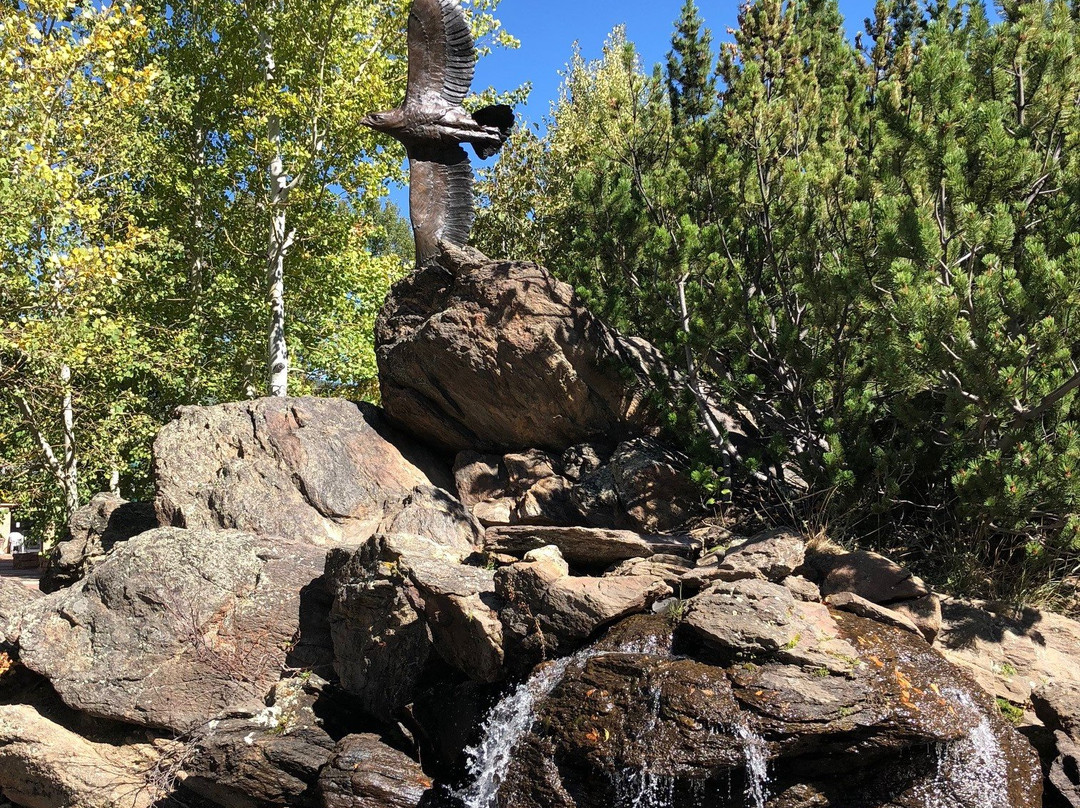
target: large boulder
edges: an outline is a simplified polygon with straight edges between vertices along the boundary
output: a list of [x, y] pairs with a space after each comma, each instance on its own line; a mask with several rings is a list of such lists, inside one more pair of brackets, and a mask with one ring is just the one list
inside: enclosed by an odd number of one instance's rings
[[348, 735], [340, 741], [329, 764], [323, 771], [319, 780], [322, 808], [416, 808], [431, 783], [417, 762], [403, 753], [385, 744], [377, 735], [369, 734]]
[[284, 680], [276, 685], [265, 709], [253, 716], [216, 720], [194, 735], [183, 765], [182, 786], [223, 808], [249, 808], [253, 805], [292, 808], [317, 805], [316, 784], [320, 771], [334, 752], [335, 742], [323, 728], [315, 712], [315, 705], [325, 681], [317, 677], [298, 676]]
[[333, 549], [327, 556], [326, 571], [333, 602], [330, 618], [335, 656], [335, 668], [344, 690], [357, 696], [362, 710], [381, 721], [393, 721], [414, 698], [430, 661], [437, 657], [471, 679], [490, 683], [502, 677], [503, 647], [493, 572], [464, 563], [461, 555], [442, 545], [415, 534], [378, 534], [359, 547]]
[[100, 492], [70, 517], [67, 527], [67, 535], [55, 544], [46, 557], [46, 564], [40, 579], [40, 591], [50, 593], [79, 580], [118, 543], [157, 527], [158, 521], [152, 503], [129, 502], [114, 494]]
[[286, 665], [303, 666], [325, 662], [319, 648], [304, 644], [299, 634], [304, 590], [321, 585], [325, 551], [313, 545], [237, 532], [161, 528], [121, 543], [79, 583], [38, 600], [24, 610], [19, 638], [20, 660], [30, 669], [46, 677], [67, 705], [95, 716], [186, 733], [223, 712], [256, 714], [263, 708], [266, 695]]
[[[505, 808], [589, 808], [616, 805], [659, 805], [680, 808], [705, 804], [806, 808], [829, 805], [862, 808], [1039, 808], [1041, 776], [1035, 754], [963, 672], [949, 665], [918, 636], [851, 615], [838, 617], [843, 637], [855, 649], [859, 662], [844, 675], [788, 664], [764, 653], [756, 662], [721, 666], [683, 648], [678, 657], [667, 654], [664, 643], [598, 643], [587, 651], [538, 669], [526, 684], [494, 709], [472, 769], [479, 775], [465, 791], [469, 804], [490, 804]], [[657, 617], [660, 635], [668, 621]]]
[[[154, 474], [157, 487], [156, 508], [162, 524], [195, 529], [233, 529], [318, 543], [362, 542], [400, 511], [416, 489], [446, 488], [452, 485], [448, 469], [388, 426], [377, 408], [340, 399], [270, 398], [210, 407], [185, 407], [160, 432], [154, 444]], [[458, 542], [468, 540], [455, 535], [450, 540]]]
[[0, 792], [15, 805], [31, 808], [153, 808], [169, 793], [162, 782], [155, 782], [155, 774], [161, 772], [162, 749], [145, 737], [130, 733], [125, 737], [112, 732], [100, 732], [98, 738], [88, 738], [50, 717], [51, 710], [35, 704], [0, 704]]
[[552, 652], [565, 654], [577, 649], [597, 630], [624, 617], [648, 610], [655, 603], [673, 592], [662, 577], [649, 575], [616, 575], [605, 577], [573, 576], [556, 548], [552, 546], [526, 554], [525, 560], [499, 569], [494, 576], [495, 592], [506, 605], [503, 611], [503, 621], [514, 644], [525, 657], [538, 652], [546, 656]]
[[657, 411], [647, 403], [650, 377], [665, 372], [655, 350], [641, 342], [624, 339], [589, 312], [570, 286], [555, 279], [545, 268], [532, 263], [490, 260], [475, 250], [446, 247], [438, 261], [395, 284], [376, 324], [376, 344], [383, 403], [391, 421], [432, 444], [453, 451], [469, 449], [514, 451], [528, 446], [558, 450], [614, 434], [645, 433], [657, 426]]
[[857, 650], [841, 635], [841, 629], [825, 605], [796, 599], [788, 588], [762, 580], [750, 578], [727, 582], [716, 582], [688, 603], [684, 625], [724, 660], [769, 658], [792, 663], [812, 666], [835, 673], [849, 673], [858, 660]]

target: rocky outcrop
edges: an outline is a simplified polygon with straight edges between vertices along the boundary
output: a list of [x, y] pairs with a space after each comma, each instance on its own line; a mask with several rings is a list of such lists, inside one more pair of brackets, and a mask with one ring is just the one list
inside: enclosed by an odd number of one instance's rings
[[826, 596], [843, 592], [851, 592], [875, 604], [881, 605], [899, 613], [916, 625], [927, 640], [932, 643], [942, 627], [942, 614], [939, 596], [931, 591], [925, 582], [900, 565], [882, 555], [868, 551], [846, 552], [837, 547], [825, 545], [808, 552], [803, 570], [805, 575], [819, 585], [822, 594]]
[[129, 502], [113, 494], [100, 492], [92, 498], [89, 503], [76, 511], [68, 521], [67, 534], [48, 553], [40, 581], [40, 591], [48, 593], [70, 585], [85, 577], [94, 564], [101, 560], [118, 543], [157, 527], [158, 522], [152, 503]]
[[371, 734], [358, 734], [344, 737], [336, 747], [332, 759], [320, 776], [319, 785], [322, 808], [416, 808], [432, 783], [415, 760], [384, 743], [378, 736]]
[[688, 458], [647, 437], [621, 442], [613, 451], [586, 443], [568, 448], [560, 457], [535, 449], [503, 455], [484, 455], [471, 450], [458, 453], [454, 466], [455, 480], [459, 497], [475, 517], [488, 527], [515, 525], [582, 526], [613, 530], [626, 529], [645, 533], [674, 532], [701, 510], [701, 493], [689, 476]]
[[805, 556], [805, 542], [799, 534], [785, 529], [764, 531], [750, 538], [732, 541], [723, 552], [707, 552], [699, 561], [696, 570], [688, 575], [687, 583], [696, 588], [701, 588], [714, 581], [732, 581], [754, 578], [775, 582], [781, 582], [802, 566]]
[[621, 576], [632, 575], [662, 578], [673, 591], [678, 591], [681, 587], [685, 575], [694, 569], [694, 562], [682, 556], [665, 553], [660, 553], [646, 558], [639, 558], [628, 560], [616, 565], [603, 574], [607, 576]]
[[836, 673], [850, 673], [858, 660], [857, 650], [841, 636], [841, 629], [828, 609], [821, 604], [797, 600], [787, 588], [758, 579], [743, 579], [731, 582], [717, 582], [689, 602], [684, 625], [726, 661], [739, 660], [755, 661], [762, 655], [785, 662], [812, 666]]
[[537, 264], [490, 260], [474, 250], [447, 247], [438, 262], [411, 274], [394, 286], [376, 324], [376, 346], [383, 405], [394, 423], [427, 442], [448, 450], [515, 451], [525, 447], [559, 450], [609, 435], [648, 432], [657, 424], [657, 412], [646, 403], [651, 377], [665, 372], [653, 348], [621, 337], [589, 312], [571, 289]]
[[106, 737], [94, 739], [74, 731], [49, 717], [49, 711], [38, 704], [2, 704], [0, 708], [0, 790], [5, 798], [16, 805], [31, 808], [152, 808], [170, 793], [166, 780], [157, 776], [162, 773], [162, 752], [172, 745], [166, 742], [153, 743], [145, 736], [100, 733]]
[[34, 601], [23, 613], [19, 645], [20, 659], [28, 668], [46, 677], [67, 705], [92, 715], [138, 725], [185, 732], [225, 712], [256, 714], [263, 709], [265, 697], [290, 657], [295, 665], [325, 664], [324, 650], [298, 643], [303, 591], [323, 576], [324, 552], [315, 546], [232, 531], [183, 530], [165, 527], [134, 538], [118, 546], [78, 584]]
[[571, 564], [587, 567], [604, 567], [633, 558], [646, 558], [657, 553], [680, 551], [687, 556], [695, 549], [693, 543], [684, 537], [641, 534], [629, 531], [581, 527], [545, 527], [512, 526], [491, 528], [485, 532], [484, 545], [488, 552], [519, 556], [548, 545], [558, 547], [564, 558]]
[[[378, 320], [378, 356], [386, 411], [338, 400], [276, 399], [182, 409], [155, 441], [156, 512], [100, 496], [72, 520], [70, 539], [54, 553], [44, 596], [0, 583], [0, 791], [19, 805], [74, 808], [166, 806], [174, 783], [176, 803], [204, 808], [607, 808], [753, 805], [762, 808], [1037, 808], [1040, 776], [1032, 750], [968, 676], [927, 645], [941, 623], [937, 596], [900, 566], [875, 553], [851, 553], [785, 529], [736, 538], [722, 517], [691, 523], [701, 505], [687, 458], [658, 442], [649, 383], [665, 371], [649, 346], [619, 337], [588, 312], [569, 289], [534, 264], [491, 261], [472, 251], [448, 248], [438, 261], [399, 282]], [[1030, 651], [1030, 660], [1009, 646], [1038, 710], [1052, 732], [1051, 793], [1066, 799], [1077, 783], [1077, 687], [1049, 675], [1049, 647], [1067, 647], [1053, 619], [996, 615], [970, 618], [976, 632], [999, 631]], [[942, 632], [948, 652], [964, 662], [962, 614]]]
[[1076, 666], [1080, 655], [1080, 623], [1060, 615], [1033, 608], [1017, 608], [1006, 604], [945, 598], [942, 603], [943, 625], [936, 644], [950, 661], [969, 670], [985, 691], [1019, 705], [1027, 705], [1034, 689], [1047, 682], [1080, 682], [1080, 669]]
[[0, 644], [11, 646], [17, 643], [21, 630], [23, 613], [34, 601], [42, 597], [42, 593], [37, 590], [31, 589], [18, 579], [7, 577], [0, 577]]
[[184, 760], [182, 784], [184, 788], [223, 808], [248, 808], [253, 805], [298, 808], [318, 805], [316, 785], [320, 772], [334, 753], [335, 742], [323, 728], [313, 709], [325, 682], [318, 677], [302, 676], [284, 680], [275, 686], [266, 708], [253, 716], [215, 720], [195, 733]]
[[648, 532], [668, 531], [679, 527], [701, 510], [701, 492], [691, 481], [686, 457], [663, 446], [654, 440], [642, 438], [624, 442], [617, 447], [609, 464], [621, 510], [636, 529]]
[[654, 603], [670, 595], [672, 590], [661, 577], [642, 575], [624, 575], [599, 578], [570, 575], [568, 566], [554, 546], [526, 554], [525, 560], [500, 569], [495, 574], [495, 592], [506, 605], [501, 616], [515, 645], [529, 655], [567, 654], [575, 650], [600, 628], [628, 615], [645, 611]]
[[176, 419], [162, 429], [154, 444], [155, 507], [162, 524], [195, 529], [231, 529], [316, 543], [361, 542], [375, 533], [418, 488], [450, 486], [448, 471], [424, 451], [387, 427], [378, 409], [337, 399], [274, 398], [210, 407], [181, 407]]
[[332, 550], [327, 559], [328, 585], [334, 597], [330, 618], [335, 657], [335, 668], [344, 689], [357, 696], [363, 709], [378, 720], [391, 721], [415, 698], [419, 683], [434, 653], [473, 680], [491, 682], [501, 678], [503, 657], [502, 626], [497, 614], [500, 604], [494, 593], [494, 572], [462, 563], [462, 556], [424, 537], [408, 534], [379, 534], [359, 548]]
[[961, 671], [948, 665], [918, 637], [849, 614], [839, 618], [842, 636], [856, 651], [859, 663], [842, 676], [759, 657], [757, 663], [720, 667], [691, 655], [669, 656], [662, 640], [644, 654], [639, 639], [622, 649], [608, 642], [560, 667], [537, 673], [531, 682], [536, 694], [536, 718], [526, 728], [506, 767], [497, 803], [504, 808], [584, 808], [627, 804], [683, 806], [700, 804], [702, 794], [746, 795], [723, 803], [783, 808], [840, 805], [850, 808], [1036, 808], [1039, 804], [1039, 770], [1035, 756]]

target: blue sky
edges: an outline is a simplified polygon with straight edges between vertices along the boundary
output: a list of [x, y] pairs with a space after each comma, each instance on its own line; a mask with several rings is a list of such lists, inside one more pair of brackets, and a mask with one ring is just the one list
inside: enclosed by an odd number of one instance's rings
[[[647, 68], [666, 58], [675, 21], [681, 10], [682, 0], [632, 0], [621, 2], [608, 2], [593, 0], [502, 0], [497, 15], [506, 29], [522, 42], [517, 51], [498, 51], [483, 59], [478, 66], [474, 88], [481, 89], [490, 85], [500, 89], [514, 87], [526, 81], [533, 81], [533, 93], [526, 109], [521, 110], [528, 119], [537, 120], [547, 113], [550, 102], [556, 98], [560, 79], [558, 74], [569, 60], [574, 42], [579, 42], [587, 59], [598, 57], [607, 34], [618, 24], [625, 22], [629, 39], [636, 44]], [[739, 3], [734, 0], [698, 0], [699, 9], [707, 27], [711, 29], [714, 43], [731, 39], [726, 29], [735, 27]], [[873, 12], [873, 0], [841, 0], [840, 6], [850, 36], [862, 30], [863, 20]]]
[[[517, 110], [520, 117], [537, 123], [548, 113], [550, 104], [557, 96], [561, 79], [559, 75], [570, 58], [574, 41], [579, 42], [586, 59], [598, 58], [607, 35], [617, 24], [625, 23], [629, 40], [635, 43], [647, 69], [666, 58], [675, 22], [679, 15], [683, 0], [624, 0], [618, 3], [607, 0], [502, 0], [497, 13], [505, 29], [520, 40], [521, 48], [512, 51], [498, 50], [481, 60], [477, 67], [474, 89], [480, 90], [490, 86], [506, 91], [531, 80], [533, 88], [528, 105]], [[697, 0], [701, 15], [713, 34], [714, 50], [718, 42], [731, 40], [727, 30], [736, 26], [739, 0]], [[841, 0], [840, 5], [850, 37], [862, 30], [863, 19], [872, 13], [874, 0]], [[394, 189], [390, 197], [403, 212], [407, 212], [407, 194], [404, 189]]]

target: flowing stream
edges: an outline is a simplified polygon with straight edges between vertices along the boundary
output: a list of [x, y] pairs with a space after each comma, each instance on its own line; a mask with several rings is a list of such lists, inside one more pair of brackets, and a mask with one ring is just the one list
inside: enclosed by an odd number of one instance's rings
[[[529, 679], [500, 701], [488, 714], [482, 727], [481, 740], [468, 750], [470, 785], [455, 793], [464, 808], [495, 808], [498, 791], [507, 773], [515, 746], [530, 731], [536, 716], [536, 707], [562, 680], [572, 665], [580, 665], [597, 656], [612, 653], [663, 653], [655, 640], [641, 645], [640, 641], [615, 650], [586, 649], [543, 666], [533, 672]], [[615, 784], [615, 808], [670, 808], [674, 803], [676, 780], [673, 776], [653, 772], [646, 768], [628, 769], [618, 773]], [[764, 739], [743, 722], [730, 729], [741, 742], [745, 761], [746, 798], [753, 808], [764, 808], [768, 795], [767, 746]], [[660, 721], [661, 689], [654, 685], [649, 692], [652, 721], [641, 734], [644, 739], [652, 736], [650, 730]]]
[[534, 671], [530, 678], [497, 704], [488, 715], [482, 727], [482, 736], [478, 745], [467, 750], [471, 784], [456, 795], [466, 808], [494, 808], [496, 796], [510, 764], [512, 751], [518, 742], [532, 727], [537, 702], [547, 696], [561, 681], [571, 664], [581, 664], [601, 652], [587, 649], [574, 655], [557, 660]]
[[975, 722], [965, 737], [957, 741], [938, 745], [938, 767], [931, 797], [933, 801], [927, 808], [951, 807], [959, 804], [982, 808], [1011, 808], [1007, 785], [1008, 763], [987, 716], [977, 707], [968, 694], [958, 691], [950, 691], [948, 695], [956, 702], [960, 711]]

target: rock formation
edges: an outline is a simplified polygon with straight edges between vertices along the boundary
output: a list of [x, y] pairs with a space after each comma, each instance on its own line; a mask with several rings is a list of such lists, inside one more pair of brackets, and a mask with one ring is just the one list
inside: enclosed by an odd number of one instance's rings
[[40, 583], [41, 591], [48, 593], [72, 584], [86, 577], [93, 565], [102, 559], [118, 543], [158, 526], [158, 521], [151, 503], [128, 502], [111, 493], [101, 493], [73, 514], [67, 526], [67, 535], [57, 542], [48, 555]]
[[448, 450], [515, 450], [533, 448], [561, 451], [573, 445], [613, 436], [653, 431], [658, 422], [657, 411], [647, 403], [652, 377], [665, 371], [654, 350], [621, 337], [590, 313], [570, 287], [536, 264], [490, 260], [474, 250], [446, 247], [439, 262], [421, 269], [395, 285], [376, 325], [377, 354], [383, 403], [393, 423], [424, 441]]
[[155, 510], [102, 496], [81, 512], [51, 562], [46, 596], [0, 579], [0, 791], [13, 805], [54, 808], [192, 806], [312, 808], [735, 808], [1037, 808], [1043, 775], [1033, 746], [1002, 717], [994, 697], [1036, 708], [1022, 729], [1039, 744], [1053, 797], [1068, 800], [1075, 778], [1079, 683], [1072, 670], [1080, 628], [1064, 618], [1007, 615], [987, 604], [941, 603], [925, 584], [882, 555], [842, 550], [785, 528], [740, 538], [704, 522], [686, 458], [663, 443], [647, 393], [651, 377], [664, 372], [653, 351], [611, 332], [543, 269], [453, 249], [397, 286], [379, 321], [379, 356], [386, 409], [310, 397], [182, 408], [155, 441]]

